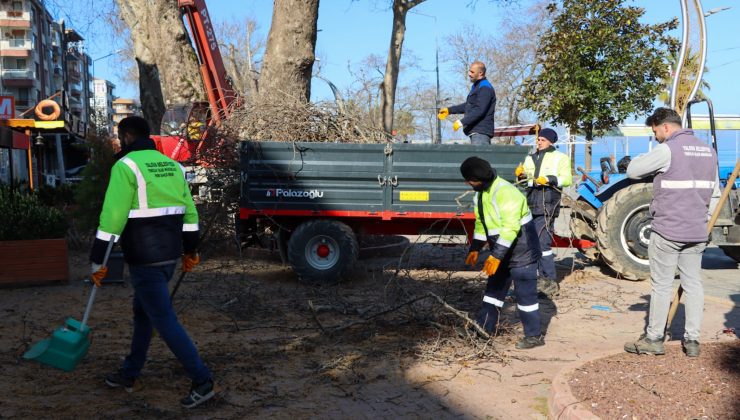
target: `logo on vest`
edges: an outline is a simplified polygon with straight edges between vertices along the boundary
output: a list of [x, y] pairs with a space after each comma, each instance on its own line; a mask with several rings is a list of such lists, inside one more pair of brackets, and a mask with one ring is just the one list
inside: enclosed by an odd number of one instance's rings
[[705, 157], [712, 157], [711, 148], [707, 146], [700, 146], [684, 145], [682, 147], [684, 151], [684, 156]]
[[285, 198], [308, 198], [312, 200], [316, 198], [322, 198], [324, 194], [324, 191], [314, 190], [302, 190], [282, 189], [279, 188], [275, 189], [270, 189], [266, 190], [266, 197]]

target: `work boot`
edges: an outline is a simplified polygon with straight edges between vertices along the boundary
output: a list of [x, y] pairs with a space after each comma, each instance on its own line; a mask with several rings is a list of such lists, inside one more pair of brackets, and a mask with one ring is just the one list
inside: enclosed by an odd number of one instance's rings
[[117, 372], [106, 375], [105, 380], [106, 385], [112, 388], [117, 388], [122, 387], [129, 393], [133, 392], [136, 379], [134, 378], [127, 377], [122, 374], [122, 370], [119, 369]]
[[538, 277], [537, 282], [537, 289], [539, 294], [549, 299], [551, 299], [558, 295], [559, 295], [560, 286], [555, 280], [545, 277]]
[[698, 357], [700, 354], [700, 343], [695, 340], [684, 340], [682, 344], [683, 350], [688, 357]]
[[516, 349], [529, 349], [540, 346], [543, 346], [545, 343], [543, 336], [529, 336], [521, 339], [516, 345]]
[[634, 342], [626, 342], [623, 349], [627, 352], [637, 354], [648, 354], [661, 355], [665, 354], [664, 344], [662, 339], [653, 340], [648, 338], [646, 334], [642, 334], [638, 340]]
[[213, 380], [210, 379], [198, 385], [193, 384], [188, 395], [180, 401], [182, 406], [189, 409], [197, 406], [209, 400], [215, 396]]

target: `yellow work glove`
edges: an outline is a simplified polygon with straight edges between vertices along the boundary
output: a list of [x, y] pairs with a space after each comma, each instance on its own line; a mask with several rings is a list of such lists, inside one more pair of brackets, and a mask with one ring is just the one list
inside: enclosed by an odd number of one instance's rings
[[477, 263], [479, 255], [478, 251], [470, 251], [465, 261], [465, 265], [469, 266], [473, 266]]
[[456, 131], [463, 127], [463, 126], [460, 120], [456, 120], [453, 124], [453, 130]]
[[541, 185], [546, 186], [544, 185], [549, 185], [549, 181], [547, 177], [543, 176], [538, 176], [540, 177], [536, 178], [535, 182], [537, 185]]
[[448, 108], [441, 108], [438, 113], [437, 116], [439, 120], [444, 120], [448, 117], [449, 113], [449, 112]]
[[200, 258], [198, 254], [184, 254], [182, 258], [182, 272], [191, 272], [195, 266], [199, 264]]
[[524, 166], [521, 164], [517, 166], [514, 173], [517, 178], [519, 178], [523, 177], [524, 173]]
[[101, 287], [102, 283], [101, 282], [107, 275], [108, 268], [104, 266], [98, 264], [92, 263], [92, 269], [91, 280], [97, 287]]
[[482, 272], [485, 272], [487, 276], [491, 276], [494, 275], [498, 268], [500, 264], [500, 260], [492, 256], [489, 256], [486, 260], [484, 264], [484, 266]]

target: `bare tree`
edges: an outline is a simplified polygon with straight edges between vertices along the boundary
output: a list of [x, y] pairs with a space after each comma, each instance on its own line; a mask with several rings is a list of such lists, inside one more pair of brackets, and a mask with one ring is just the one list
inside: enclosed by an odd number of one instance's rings
[[311, 75], [315, 57], [319, 0], [275, 0], [271, 26], [268, 37], [260, 80], [260, 96], [280, 94], [286, 97], [292, 97], [303, 102], [308, 102], [310, 98]]
[[[500, 27], [501, 31], [497, 37], [487, 34], [480, 28], [469, 24], [462, 30], [445, 38], [452, 52], [446, 59], [452, 62], [456, 71], [460, 74], [461, 91], [464, 91], [468, 84], [467, 71], [470, 64], [477, 59], [487, 64], [487, 77], [496, 90], [497, 98], [496, 120], [504, 125], [521, 124], [523, 82], [534, 75], [539, 69], [536, 63], [537, 46], [544, 27], [549, 20], [546, 8], [546, 2], [541, 1], [531, 7], [524, 14], [510, 13], [505, 16]], [[538, 22], [534, 26], [531, 22]]]
[[126, 23], [132, 42], [139, 75], [140, 99], [144, 116], [149, 122], [154, 132], [158, 133], [166, 102], [176, 103], [189, 102], [204, 98], [204, 91], [198, 68], [198, 62], [186, 31], [176, 2], [165, 0], [116, 0], [121, 18]]
[[394, 112], [396, 89], [398, 80], [401, 55], [406, 29], [406, 17], [409, 10], [425, 1], [426, 0], [393, 0], [392, 10], [393, 12], [393, 18], [390, 45], [383, 81], [381, 85], [381, 104], [382, 126], [384, 131], [390, 135], [393, 129]]
[[258, 85], [260, 69], [266, 41], [257, 32], [259, 27], [255, 19], [251, 17], [246, 17], [241, 20], [233, 19], [216, 25], [221, 48], [227, 73], [231, 76], [234, 88], [244, 97], [255, 96], [258, 92]]

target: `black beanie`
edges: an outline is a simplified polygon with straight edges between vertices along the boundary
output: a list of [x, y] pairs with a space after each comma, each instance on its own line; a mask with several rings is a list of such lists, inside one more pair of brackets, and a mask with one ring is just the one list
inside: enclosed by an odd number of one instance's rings
[[483, 159], [473, 156], [468, 158], [461, 164], [460, 169], [462, 175], [465, 180], [471, 181], [492, 182], [496, 177], [496, 171], [491, 166], [489, 162]]
[[552, 129], [550, 128], [544, 128], [538, 133], [538, 137], [542, 137], [547, 139], [548, 140], [552, 143], [556, 143], [558, 139], [557, 133]]

